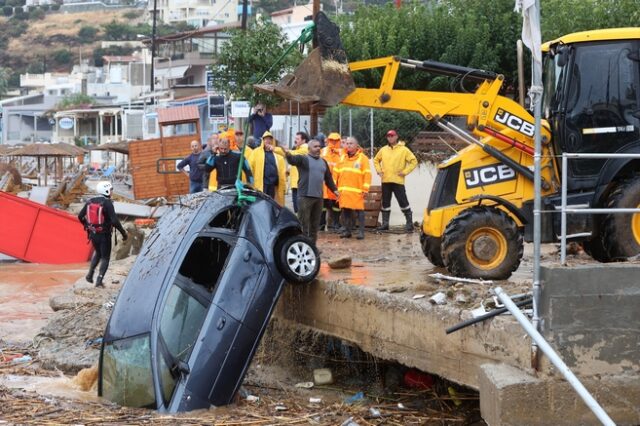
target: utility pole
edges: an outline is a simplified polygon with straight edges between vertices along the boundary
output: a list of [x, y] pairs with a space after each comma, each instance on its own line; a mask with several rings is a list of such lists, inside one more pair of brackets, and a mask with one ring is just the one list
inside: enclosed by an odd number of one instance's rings
[[248, 0], [243, 0], [243, 4], [241, 22], [241, 29], [246, 32], [247, 26], [248, 4]]
[[[310, 110], [310, 128], [311, 138], [318, 134], [318, 112], [315, 105], [311, 103]], [[313, 0], [312, 15], [314, 22], [317, 15], [320, 11], [320, 0]], [[318, 48], [317, 43], [315, 37], [314, 38], [312, 44], [313, 49]]]
[[151, 49], [151, 78], [150, 89], [152, 93], [155, 91], [155, 67], [156, 45], [157, 9], [157, 0], [153, 0], [153, 17], [152, 26]]

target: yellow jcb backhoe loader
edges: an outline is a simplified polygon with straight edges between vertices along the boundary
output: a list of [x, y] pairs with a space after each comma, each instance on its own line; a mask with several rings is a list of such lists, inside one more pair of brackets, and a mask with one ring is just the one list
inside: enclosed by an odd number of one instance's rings
[[[491, 279], [506, 279], [518, 268], [523, 254], [523, 241], [533, 240], [533, 156], [534, 120], [530, 112], [514, 101], [499, 94], [505, 77], [492, 72], [436, 62], [390, 57], [347, 63], [336, 26], [320, 13], [316, 22], [316, 39], [319, 46], [294, 72], [275, 86], [261, 87], [289, 99], [317, 102], [324, 105], [341, 104], [419, 112], [427, 119], [466, 142], [468, 146], [441, 164], [424, 215], [420, 239], [424, 253], [434, 265], [443, 266], [457, 276]], [[560, 203], [561, 153], [640, 153], [640, 27], [589, 31], [571, 34], [543, 44], [543, 74], [542, 183], [543, 211], [555, 211]], [[640, 208], [640, 160], [627, 158], [605, 159], [575, 159], [568, 162], [568, 207]], [[574, 214], [568, 216], [567, 232], [572, 241], [583, 241], [585, 250], [596, 259], [604, 262], [622, 260], [640, 253], [640, 214]], [[458, 93], [394, 89], [394, 85], [400, 66], [457, 78], [467, 87], [475, 85], [474, 92]], [[351, 73], [374, 68], [385, 69], [378, 88], [355, 88]], [[541, 215], [542, 242], [557, 242], [560, 235], [560, 213]], [[466, 117], [466, 128], [461, 128], [443, 118], [457, 116]]]

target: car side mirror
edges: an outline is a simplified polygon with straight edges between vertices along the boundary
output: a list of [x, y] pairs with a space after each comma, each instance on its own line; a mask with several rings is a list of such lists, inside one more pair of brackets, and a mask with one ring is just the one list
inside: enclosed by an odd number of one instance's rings
[[190, 369], [188, 363], [182, 360], [178, 360], [176, 364], [174, 364], [174, 370], [178, 372], [180, 376], [187, 375], [190, 373]]

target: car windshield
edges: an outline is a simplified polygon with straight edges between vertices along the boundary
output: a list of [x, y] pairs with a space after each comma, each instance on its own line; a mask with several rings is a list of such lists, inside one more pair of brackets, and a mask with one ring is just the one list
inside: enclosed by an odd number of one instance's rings
[[148, 334], [119, 340], [105, 344], [103, 355], [102, 372], [102, 396], [111, 401], [123, 406], [152, 408], [156, 407], [152, 377], [150, 344]]

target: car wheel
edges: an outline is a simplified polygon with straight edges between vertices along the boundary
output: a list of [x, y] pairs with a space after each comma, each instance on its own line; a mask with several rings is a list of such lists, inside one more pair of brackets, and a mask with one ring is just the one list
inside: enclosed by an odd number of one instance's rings
[[314, 243], [309, 239], [302, 235], [295, 235], [284, 238], [284, 240], [276, 246], [276, 256], [278, 267], [280, 271], [287, 281], [297, 283], [308, 283], [314, 280], [319, 272], [320, 262], [318, 251]]

